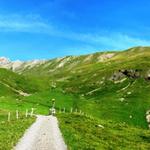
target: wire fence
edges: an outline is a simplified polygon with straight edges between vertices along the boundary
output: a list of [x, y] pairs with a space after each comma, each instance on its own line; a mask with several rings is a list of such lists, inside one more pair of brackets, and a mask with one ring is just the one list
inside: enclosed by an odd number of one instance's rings
[[[29, 108], [31, 109], [27, 109], [23, 111], [15, 110], [16, 111], [5, 112], [4, 114], [0, 115], [0, 122], [2, 121], [6, 121], [10, 122], [16, 120], [30, 117], [34, 117], [38, 115], [42, 115], [41, 114], [36, 112], [38, 112], [38, 110], [34, 108]], [[93, 118], [91, 115], [87, 114], [81, 110], [76, 108], [72, 108], [72, 106], [70, 109], [63, 107], [61, 108], [50, 108], [48, 113], [46, 114], [49, 115], [54, 115], [54, 116], [58, 114], [66, 114], [64, 113], [71, 114], [76, 114], [88, 117]], [[55, 112], [52, 112], [53, 111]]]

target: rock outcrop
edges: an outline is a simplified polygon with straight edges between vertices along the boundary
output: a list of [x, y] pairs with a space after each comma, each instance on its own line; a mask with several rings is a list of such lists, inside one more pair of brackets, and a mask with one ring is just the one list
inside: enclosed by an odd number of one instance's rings
[[[119, 70], [114, 73], [110, 79], [114, 81], [116, 81], [126, 77], [129, 78], [136, 79], [144, 76], [141, 74], [142, 70], [138, 69], [121, 69], [123, 70]], [[150, 76], [149, 77], [150, 79]]]
[[126, 76], [130, 78], [138, 78], [142, 75], [140, 75], [141, 70], [137, 69], [128, 69], [130, 70], [125, 69], [123, 70], [119, 70], [119, 72]]

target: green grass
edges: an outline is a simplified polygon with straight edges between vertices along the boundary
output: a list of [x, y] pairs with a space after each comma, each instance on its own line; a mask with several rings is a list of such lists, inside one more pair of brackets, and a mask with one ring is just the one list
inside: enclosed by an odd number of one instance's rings
[[0, 150], [9, 150], [13, 148], [21, 137], [22, 137], [25, 131], [35, 120], [34, 118], [28, 118], [22, 117], [17, 120], [13, 118], [12, 117], [10, 122], [7, 121], [7, 117], [6, 114], [3, 114], [3, 116], [1, 111], [0, 120]]
[[31, 108], [35, 108], [35, 113], [39, 114], [43, 114], [47, 115], [52, 105], [52, 99], [55, 98], [56, 108], [57, 110], [61, 109], [65, 109], [64, 108], [69, 112], [71, 107], [75, 109], [76, 107], [77, 109], [77, 104], [79, 100], [78, 97], [75, 96], [71, 94], [66, 94], [61, 91], [57, 90], [48, 90], [50, 91], [45, 91], [32, 94], [32, 95], [27, 97], [17, 96], [4, 96], [0, 97], [0, 107], [1, 109], [5, 109], [9, 111], [9, 110], [13, 111], [18, 110], [25, 113], [26, 109], [31, 110]]
[[[81, 110], [84, 112], [97, 118], [112, 120], [120, 123], [125, 122], [131, 125], [138, 126], [143, 128], [147, 128], [147, 125], [145, 117], [146, 112], [149, 108], [150, 104], [149, 83], [143, 80], [139, 79], [132, 85], [127, 89], [123, 91], [117, 92], [118, 91], [125, 87], [130, 83], [132, 83], [132, 80], [127, 80], [123, 83], [115, 84], [109, 81], [105, 81], [105, 85], [100, 89], [92, 94], [93, 95], [83, 97], [76, 95], [65, 93], [60, 90], [55, 89], [34, 93], [28, 97], [22, 97], [17, 95], [5, 96], [0, 97], [0, 108], [13, 111], [18, 110], [24, 112], [28, 109], [29, 111], [33, 108], [35, 108], [35, 113], [40, 114], [45, 114], [47, 115], [52, 104], [51, 99], [56, 98], [56, 108], [57, 110], [65, 108], [69, 112], [71, 108]], [[123, 102], [120, 101], [121, 98], [125, 98]], [[134, 118], [129, 118], [131, 114]], [[129, 95], [127, 93], [129, 92], [133, 92]]]
[[[131, 126], [128, 125], [124, 123], [117, 123], [112, 121], [96, 119], [79, 115], [80, 114], [59, 114], [58, 116], [60, 124], [60, 127], [62, 131], [65, 141], [68, 146], [69, 150], [138, 150], [136, 149], [143, 150], [148, 150], [150, 146], [150, 132], [149, 130], [145, 130]], [[100, 125], [104, 126], [104, 129], [97, 126]]]
[[[146, 112], [149, 108], [150, 104], [149, 83], [148, 83], [142, 79], [139, 79], [133, 82], [135, 83], [130, 85], [127, 89], [120, 91], [122, 89], [128, 85], [130, 83], [132, 83], [132, 81], [128, 80], [123, 83], [115, 84], [112, 82], [105, 83], [105, 86], [104, 86], [98, 91], [94, 93], [90, 96], [83, 98], [82, 97], [83, 100], [79, 102], [80, 109], [85, 112], [98, 118], [104, 119], [113, 120], [117, 122], [125, 122], [131, 125], [138, 126], [143, 128], [147, 128], [147, 122], [146, 124], [145, 114]], [[120, 98], [124, 98], [123, 102]], [[133, 117], [131, 118], [128, 116], [132, 115]], [[131, 92], [130, 95], [126, 93]]]
[[[55, 59], [47, 61], [46, 63], [36, 66], [33, 69], [27, 68], [18, 74], [6, 69], [0, 69], [0, 120], [6, 119], [3, 113], [18, 111], [24, 114], [26, 109], [31, 110], [31, 108], [35, 108], [35, 113], [47, 115], [51, 106], [51, 99], [56, 98], [56, 110], [63, 109], [65, 106], [67, 113], [71, 108], [80, 110], [94, 117], [94, 121], [89, 118], [84, 119], [80, 115], [79, 117], [75, 116], [68, 116], [75, 124], [79, 124], [81, 120], [81, 125], [87, 130], [87, 141], [84, 141], [81, 137], [85, 135], [80, 135], [77, 130], [73, 130], [72, 126], [76, 129], [76, 126], [71, 123], [66, 124], [62, 121], [63, 128], [67, 127], [71, 129], [65, 132], [69, 135], [74, 133], [77, 137], [72, 136], [72, 140], [78, 138], [83, 142], [81, 144], [83, 148], [87, 144], [93, 145], [88, 136], [94, 133], [97, 128], [90, 129], [88, 130], [85, 125], [86, 123], [91, 125], [91, 121], [96, 122], [98, 120], [105, 125], [109, 125], [108, 130], [111, 136], [102, 134], [107, 141], [108, 142], [102, 141], [101, 136], [97, 135], [91, 137], [97, 141], [93, 143], [99, 148], [97, 139], [100, 139], [102, 144], [117, 146], [121, 145], [123, 150], [127, 146], [116, 141], [120, 138], [115, 139], [115, 134], [118, 138], [120, 130], [120, 136], [123, 142], [126, 143], [129, 149], [128, 143], [134, 149], [143, 149], [148, 147], [139, 147], [134, 146], [135, 142], [133, 137], [138, 138], [137, 141], [146, 142], [147, 140], [147, 133], [145, 139], [144, 137], [147, 127], [145, 116], [146, 111], [150, 109], [150, 81], [145, 79], [149, 73], [150, 63], [150, 48], [146, 47], [137, 47], [121, 52], [114, 52], [115, 56], [103, 62], [98, 62], [101, 56], [107, 53], [94, 53], [91, 60], [85, 61], [90, 55], [75, 57], [69, 56], [60, 60]], [[124, 82], [116, 83], [110, 80], [114, 74], [119, 72], [120, 69], [134, 70], [138, 69], [141, 76], [140, 78], [131, 78], [126, 76], [116, 80], [117, 81], [124, 78], [128, 78]], [[70, 60], [61, 68], [56, 68], [65, 58]], [[31, 94], [28, 98], [21, 95], [16, 91], [21, 91]], [[125, 139], [131, 136], [126, 132], [131, 132], [132, 129], [134, 131], [131, 137], [131, 144]], [[111, 128], [111, 124], [109, 121], [113, 122], [115, 128], [119, 128], [119, 130]], [[143, 135], [143, 139], [139, 138], [140, 131]], [[56, 88], [52, 88], [52, 83], [56, 83]], [[96, 89], [98, 89], [90, 94], [86, 94]], [[100, 145], [100, 147], [105, 148], [104, 145]], [[148, 146], [145, 142], [143, 146]], [[125, 122], [126, 127], [122, 126]], [[77, 127], [82, 131], [84, 129]], [[131, 91], [131, 95], [127, 93]], [[123, 97], [124, 101], [120, 101]], [[122, 127], [118, 127], [119, 123]], [[101, 134], [101, 130], [97, 132]], [[73, 147], [76, 147], [75, 142]], [[133, 118], [130, 118], [131, 114]], [[66, 119], [62, 116], [61, 118]], [[114, 149], [110, 147], [109, 149]], [[74, 120], [77, 119], [77, 122]]]
[[23, 100], [23, 105], [26, 104], [30, 105], [35, 108], [36, 108], [37, 112], [36, 110], [37, 113], [47, 114], [49, 109], [50, 107], [51, 109], [52, 103], [52, 99], [55, 99], [55, 103], [56, 107], [57, 110], [62, 109], [65, 107], [66, 110], [70, 110], [71, 107], [75, 107], [76, 105], [77, 98], [73, 95], [69, 94], [66, 94], [61, 91], [57, 90], [48, 90], [50, 91], [45, 91], [38, 93], [32, 95], [28, 97], [25, 97]]

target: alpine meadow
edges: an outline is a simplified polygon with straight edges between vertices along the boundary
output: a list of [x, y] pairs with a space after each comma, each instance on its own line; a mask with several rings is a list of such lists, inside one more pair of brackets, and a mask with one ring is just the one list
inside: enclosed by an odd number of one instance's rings
[[[56, 115], [59, 122], [59, 126], [68, 149], [73, 150], [95, 150], [107, 149], [124, 150], [148, 150], [150, 147], [150, 132], [149, 128], [150, 118], [149, 114], [150, 108], [150, 47], [135, 47], [122, 51], [99, 52], [86, 55], [74, 56], [68, 56], [49, 60], [19, 61], [11, 61], [6, 58], [0, 58], [0, 141], [0, 149], [5, 150], [13, 148], [29, 126], [35, 121], [35, 116], [29, 117], [31, 115], [25, 116], [25, 112], [34, 109], [34, 114], [49, 115], [49, 110], [52, 106], [51, 100], [55, 98], [55, 103]], [[16, 109], [19, 113], [19, 119], [16, 119]], [[8, 113], [10, 113], [10, 120], [8, 120]]]

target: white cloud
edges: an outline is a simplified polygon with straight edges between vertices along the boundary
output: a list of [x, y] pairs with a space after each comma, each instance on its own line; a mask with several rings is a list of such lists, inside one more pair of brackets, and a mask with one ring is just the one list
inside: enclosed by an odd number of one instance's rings
[[150, 40], [141, 39], [136, 37], [134, 37], [121, 33], [113, 33], [109, 32], [111, 33], [107, 33], [107, 35], [95, 34], [90, 34], [92, 33], [86, 34], [82, 34], [78, 33], [80, 34], [75, 33], [69, 34], [69, 36], [70, 38], [82, 41], [93, 44], [100, 45], [107, 48], [118, 49], [123, 49], [135, 46], [150, 46]]
[[51, 23], [45, 20], [44, 21], [40, 15], [29, 14], [25, 15], [12, 14], [10, 15], [0, 15], [0, 32], [23, 32], [40, 33], [45, 34], [56, 37], [60, 37], [73, 40], [82, 42], [88, 45], [88, 48], [90, 44], [93, 50], [94, 45], [98, 46], [97, 47], [109, 49], [123, 49], [128, 48], [134, 46], [149, 46], [150, 44], [150, 40], [147, 40], [135, 37], [130, 36], [126, 34], [114, 32], [107, 32], [105, 35], [100, 33], [94, 34], [96, 33], [78, 33], [67, 31], [60, 31], [62, 30]]
[[48, 24], [42, 20], [40, 16], [36, 15], [29, 14], [27, 15], [21, 15], [14, 14], [10, 15], [0, 15], [0, 31], [3, 32], [12, 32], [16, 31], [21, 32], [42, 32], [47, 29], [50, 30], [52, 30], [52, 26], [49, 24]]

